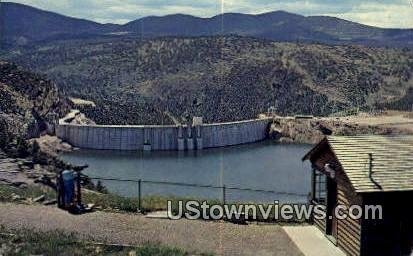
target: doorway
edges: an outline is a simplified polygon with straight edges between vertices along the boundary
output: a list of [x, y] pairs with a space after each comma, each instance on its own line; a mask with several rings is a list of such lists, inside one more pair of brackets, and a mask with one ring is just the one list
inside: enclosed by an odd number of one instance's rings
[[335, 213], [335, 208], [337, 205], [337, 183], [331, 178], [327, 178], [327, 211], [326, 230], [326, 234], [332, 238], [333, 242], [334, 242], [337, 237], [337, 219], [335, 216], [334, 211]]

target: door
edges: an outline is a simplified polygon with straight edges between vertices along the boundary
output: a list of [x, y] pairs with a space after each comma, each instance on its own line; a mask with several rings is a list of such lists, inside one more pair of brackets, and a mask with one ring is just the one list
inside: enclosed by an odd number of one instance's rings
[[326, 234], [331, 236], [336, 239], [337, 237], [337, 218], [334, 216], [335, 208], [337, 205], [337, 184], [334, 179], [328, 178], [327, 179], [327, 207]]

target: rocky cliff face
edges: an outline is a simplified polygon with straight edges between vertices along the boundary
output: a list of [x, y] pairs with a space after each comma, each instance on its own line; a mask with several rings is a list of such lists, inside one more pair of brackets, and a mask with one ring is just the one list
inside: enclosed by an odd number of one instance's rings
[[13, 64], [0, 61], [0, 146], [3, 147], [7, 145], [9, 140], [14, 137], [31, 138], [38, 136], [41, 132], [46, 132], [52, 128], [51, 126], [56, 119], [68, 112], [70, 106], [69, 102], [59, 93], [56, 86], [51, 82], [40, 76], [28, 72]]
[[51, 180], [55, 174], [63, 170], [70, 169], [73, 167], [63, 162], [51, 151], [43, 150], [50, 148], [56, 151], [70, 148], [63, 148], [64, 145], [57, 138], [48, 136], [42, 136], [41, 138], [31, 139], [52, 130], [54, 121], [67, 113], [71, 106], [68, 100], [59, 92], [54, 84], [42, 77], [24, 70], [16, 65], [0, 61], [0, 175], [0, 180], [3, 185], [24, 189], [35, 184], [43, 184], [54, 189], [54, 184]]

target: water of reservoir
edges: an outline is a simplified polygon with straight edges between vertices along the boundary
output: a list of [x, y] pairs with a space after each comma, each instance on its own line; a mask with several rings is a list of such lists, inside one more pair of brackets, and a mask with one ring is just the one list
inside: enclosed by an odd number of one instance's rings
[[[278, 144], [267, 141], [261, 143], [214, 149], [205, 149], [201, 151], [185, 152], [172, 151], [164, 152], [144, 152], [98, 151], [82, 150], [64, 154], [60, 157], [73, 164], [80, 165], [88, 164], [89, 168], [85, 172], [88, 176], [134, 180], [195, 184], [216, 186], [220, 187], [225, 185], [226, 201], [268, 203], [277, 200], [281, 202], [306, 202], [310, 187], [310, 165], [301, 161], [302, 156], [310, 149], [311, 145]], [[172, 196], [202, 199], [223, 199], [223, 189], [219, 188], [180, 186], [176, 184], [163, 184], [143, 182], [141, 190], [143, 196], [151, 195]], [[109, 191], [120, 195], [133, 197], [138, 195], [138, 187], [136, 182], [113, 181], [102, 181]], [[249, 191], [232, 189], [237, 188], [259, 190], [266, 190], [266, 192]]]

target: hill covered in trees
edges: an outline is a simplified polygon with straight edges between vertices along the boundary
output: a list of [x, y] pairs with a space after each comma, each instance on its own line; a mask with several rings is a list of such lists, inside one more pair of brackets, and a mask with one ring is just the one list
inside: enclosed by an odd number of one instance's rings
[[148, 40], [123, 39], [77, 40], [50, 43], [10, 52], [1, 56], [27, 68], [46, 75], [71, 96], [91, 100], [98, 104], [96, 108], [85, 107], [84, 111], [98, 123], [119, 124], [151, 124], [172, 123], [172, 116], [181, 122], [193, 116], [203, 116], [207, 122], [229, 121], [253, 118], [258, 114], [266, 111], [268, 107], [275, 106], [280, 114], [302, 114], [327, 115], [355, 107], [371, 110], [396, 105], [400, 108], [411, 109], [411, 97], [407, 92], [413, 85], [413, 51], [405, 49], [370, 48], [355, 46], [331, 46], [311, 44], [281, 43], [243, 37], [230, 36], [226, 37], [164, 38]]

